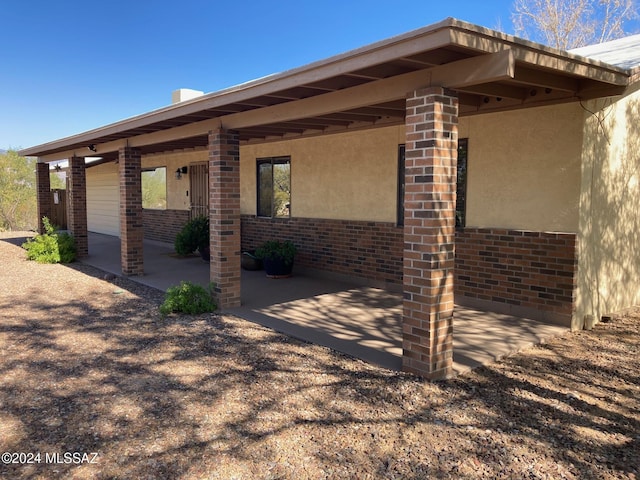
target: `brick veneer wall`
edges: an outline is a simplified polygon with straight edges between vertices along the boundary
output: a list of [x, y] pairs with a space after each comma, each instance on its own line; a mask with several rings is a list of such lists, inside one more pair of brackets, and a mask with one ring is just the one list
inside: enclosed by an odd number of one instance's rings
[[88, 231], [87, 208], [86, 179], [86, 172], [85, 159], [82, 157], [71, 157], [69, 160], [68, 203], [68, 228], [70, 232], [74, 237], [77, 256], [82, 257], [88, 255]]
[[173, 244], [177, 235], [189, 220], [189, 210], [155, 210], [143, 209], [144, 238], [147, 239], [165, 242]]
[[[576, 234], [533, 232], [498, 229], [466, 228], [456, 230], [455, 293], [457, 303], [489, 302], [496, 306], [503, 305], [539, 311], [543, 318], [545, 311], [557, 317], [570, 317], [574, 298], [576, 265]], [[242, 219], [242, 250], [253, 249], [267, 239], [291, 239], [300, 248], [295, 262], [303, 266], [363, 278], [398, 288], [402, 286], [403, 229], [393, 224], [319, 219], [297, 218], [274, 220], [245, 215]]]
[[118, 167], [119, 171], [120, 209], [121, 260], [121, 267], [124, 275], [144, 275], [144, 269], [143, 238], [144, 234], [142, 212], [141, 165], [141, 151], [136, 148], [124, 147], [119, 149], [119, 158]]
[[52, 211], [49, 164], [45, 163], [36, 163], [36, 174], [37, 196], [37, 211], [38, 231], [40, 234], [44, 233], [42, 218], [46, 216], [47, 218], [51, 219]]
[[371, 280], [377, 283], [402, 286], [402, 265], [403, 229], [390, 223], [366, 222], [304, 218], [273, 219], [242, 215], [242, 250], [253, 250], [263, 242], [271, 239], [292, 240], [298, 248], [295, 265]]
[[575, 297], [577, 260], [576, 253], [576, 235], [571, 233], [554, 233], [519, 231], [500, 229], [465, 228], [456, 232], [455, 290], [457, 301], [462, 297], [527, 309], [550, 313], [552, 317], [570, 321]]

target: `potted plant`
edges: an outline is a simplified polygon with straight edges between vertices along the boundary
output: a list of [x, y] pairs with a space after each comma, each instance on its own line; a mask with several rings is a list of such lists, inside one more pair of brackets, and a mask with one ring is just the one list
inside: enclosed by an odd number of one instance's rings
[[242, 251], [241, 262], [241, 267], [246, 270], [253, 271], [262, 270], [263, 267], [262, 260], [256, 257], [255, 250]]
[[210, 261], [210, 250], [209, 243], [210, 239], [209, 226], [209, 219], [205, 216], [199, 216], [187, 222], [181, 231], [177, 234], [174, 245], [176, 252], [180, 255], [188, 255], [198, 250], [205, 261]]
[[269, 278], [283, 278], [291, 276], [294, 262], [294, 258], [297, 250], [294, 244], [290, 240], [283, 241], [275, 240], [271, 240], [262, 244], [256, 251], [255, 256], [262, 260], [265, 271]]

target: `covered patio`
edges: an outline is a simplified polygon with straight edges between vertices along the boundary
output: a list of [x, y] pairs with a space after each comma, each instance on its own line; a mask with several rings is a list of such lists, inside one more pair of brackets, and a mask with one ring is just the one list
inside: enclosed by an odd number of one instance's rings
[[[262, 271], [242, 271], [242, 306], [223, 311], [308, 342], [319, 344], [392, 370], [402, 370], [402, 295], [354, 283], [318, 276], [299, 269], [292, 279], [269, 280]], [[532, 345], [542, 343], [548, 338], [566, 333], [567, 327], [530, 319], [489, 312], [456, 305], [454, 309], [455, 332], [454, 337], [453, 371], [456, 375], [498, 360]], [[209, 282], [209, 266], [199, 257], [177, 258], [172, 244], [149, 240], [144, 241], [145, 275], [128, 277], [134, 281], [162, 290], [183, 280], [205, 285]], [[120, 238], [89, 232], [89, 254], [80, 261], [116, 275], [121, 275], [120, 256]]]
[[[298, 68], [190, 99], [141, 115], [22, 151], [22, 155], [37, 156], [38, 218], [51, 212], [49, 163], [68, 158], [69, 228], [77, 240], [79, 256], [96, 255], [88, 249], [88, 232], [98, 216], [114, 220], [108, 231], [122, 240], [112, 260], [125, 275], [153, 278], [157, 264], [142, 245], [152, 226], [166, 230], [182, 224], [196, 204], [193, 184], [178, 183], [182, 174], [204, 164], [202, 203], [209, 215], [211, 263], [201, 273], [215, 284], [215, 295], [222, 309], [266, 322], [267, 317], [330, 339], [354, 355], [357, 347], [402, 363], [402, 370], [433, 379], [448, 378], [464, 365], [483, 363], [468, 351], [483, 351], [487, 360], [512, 352], [524, 336], [529, 343], [547, 335], [542, 323], [527, 323], [518, 316], [563, 320], [565, 328], [581, 329], [591, 317], [576, 309], [581, 196], [582, 101], [623, 94], [630, 74], [622, 68], [546, 47], [451, 18], [439, 23]], [[300, 275], [286, 287], [241, 272], [241, 251], [273, 239], [293, 239], [298, 247], [298, 265], [358, 278], [402, 290], [402, 297], [352, 285], [336, 286]], [[159, 165], [177, 175], [168, 185], [168, 209], [152, 216], [143, 206], [141, 180], [142, 170]], [[277, 165], [289, 165], [282, 211], [274, 208]], [[484, 310], [515, 313], [518, 317], [464, 310], [453, 300], [463, 300]], [[457, 158], [473, 144], [476, 174]], [[87, 169], [86, 158], [99, 157], [101, 164]], [[546, 147], [557, 134], [554, 149]]]

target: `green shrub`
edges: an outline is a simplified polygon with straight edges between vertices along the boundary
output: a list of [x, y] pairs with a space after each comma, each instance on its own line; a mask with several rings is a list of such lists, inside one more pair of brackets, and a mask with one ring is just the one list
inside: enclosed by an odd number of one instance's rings
[[174, 244], [176, 252], [180, 255], [189, 255], [197, 250], [201, 250], [209, 245], [209, 218], [204, 216], [199, 216], [187, 222], [180, 232], [177, 235]]
[[56, 229], [51, 224], [47, 217], [43, 217], [44, 234], [39, 234], [21, 245], [27, 252], [27, 259], [35, 261], [39, 263], [70, 263], [74, 261], [76, 257], [76, 247], [74, 237], [67, 233], [55, 233]]
[[211, 283], [208, 290], [201, 286], [185, 281], [181, 281], [180, 285], [170, 287], [166, 292], [164, 301], [160, 307], [161, 314], [166, 315], [170, 313], [175, 313], [198, 314], [212, 312], [218, 307], [213, 297], [213, 289], [214, 285]]
[[288, 266], [293, 264], [295, 255], [297, 253], [297, 249], [293, 243], [289, 240], [283, 241], [283, 242], [276, 240], [270, 240], [263, 243], [260, 247], [256, 249], [255, 256], [262, 260], [281, 260]]

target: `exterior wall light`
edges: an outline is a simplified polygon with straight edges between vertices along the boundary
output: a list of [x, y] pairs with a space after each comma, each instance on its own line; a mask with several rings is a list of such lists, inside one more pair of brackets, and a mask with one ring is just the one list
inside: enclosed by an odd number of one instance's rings
[[188, 171], [188, 167], [184, 166], [179, 168], [175, 171], [175, 176], [178, 180], [182, 178], [182, 175], [187, 173]]

